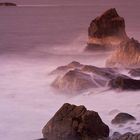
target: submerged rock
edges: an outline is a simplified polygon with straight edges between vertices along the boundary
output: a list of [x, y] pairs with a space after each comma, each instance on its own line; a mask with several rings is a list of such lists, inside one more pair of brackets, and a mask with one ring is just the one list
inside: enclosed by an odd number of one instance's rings
[[140, 80], [138, 80], [132, 79], [128, 77], [124, 77], [120, 76], [116, 78], [111, 80], [109, 83], [109, 86], [113, 88], [114, 89], [130, 90], [140, 90]]
[[117, 49], [110, 57], [107, 61], [106, 64], [109, 67], [115, 67], [119, 65], [129, 68], [128, 67], [132, 68], [130, 67], [140, 67], [140, 43], [134, 39], [132, 38], [130, 39], [129, 39], [125, 41], [123, 41]]
[[7, 2], [0, 2], [0, 6], [17, 6], [15, 3]]
[[44, 138], [46, 138], [49, 140], [94, 140], [97, 138], [108, 137], [109, 135], [109, 127], [105, 124], [103, 122], [97, 112], [87, 110], [84, 106], [78, 106], [65, 103], [57, 112], [53, 117], [45, 126], [42, 131]]
[[137, 119], [135, 117], [127, 113], [121, 113], [117, 114], [113, 120], [110, 122], [113, 124], [121, 124], [126, 123], [130, 121], [134, 121]]
[[89, 28], [88, 29], [88, 38], [89, 36], [88, 44], [85, 50], [87, 51], [98, 50], [107, 50], [112, 48], [112, 46], [117, 45], [124, 40], [128, 38], [127, 37], [125, 30], [125, 23], [124, 18], [120, 17], [117, 12], [115, 8], [112, 8], [103, 13], [100, 17], [96, 17], [90, 24]]

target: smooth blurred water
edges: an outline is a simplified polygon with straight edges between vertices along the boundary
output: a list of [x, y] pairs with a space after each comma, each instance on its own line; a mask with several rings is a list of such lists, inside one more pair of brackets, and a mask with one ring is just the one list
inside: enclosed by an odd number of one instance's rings
[[[111, 127], [111, 131], [120, 131], [115, 127], [110, 125], [110, 122], [113, 116], [108, 115], [109, 111], [116, 109], [129, 112], [133, 114], [137, 117], [139, 117], [140, 108], [139, 107], [139, 93], [123, 93], [123, 94], [110, 91], [111, 92], [103, 93], [98, 95], [96, 90], [92, 95], [80, 95], [72, 98], [62, 95], [55, 94], [50, 87], [50, 84], [54, 77], [49, 77], [48, 73], [59, 65], [63, 65], [71, 61], [76, 60], [85, 64], [90, 64], [98, 66], [104, 66], [106, 54], [87, 54], [83, 53], [83, 50], [86, 45], [87, 37], [87, 30], [91, 20], [102, 13], [109, 8], [115, 7], [120, 15], [125, 18], [126, 24], [126, 30], [129, 35], [135, 37], [136, 39], [140, 39], [140, 28], [139, 5], [130, 3], [109, 1], [111, 3], [99, 2], [95, 3], [90, 1], [90, 3], [84, 1], [81, 3], [77, 1], [74, 3], [68, 1], [63, 4], [58, 4], [58, 1], [53, 1], [54, 3], [50, 5], [41, 7], [42, 6], [31, 6], [9, 7], [0, 7], [0, 63], [1, 67], [0, 72], [0, 104], [1, 102], [0, 111], [0, 139], [11, 140], [22, 140], [35, 139], [42, 136], [41, 131], [43, 127], [63, 103], [68, 102], [76, 104], [81, 104], [85, 105], [90, 109], [97, 111], [106, 123]], [[133, 128], [133, 132], [137, 132], [140, 128], [134, 124]], [[122, 128], [121, 132], [127, 131]]]

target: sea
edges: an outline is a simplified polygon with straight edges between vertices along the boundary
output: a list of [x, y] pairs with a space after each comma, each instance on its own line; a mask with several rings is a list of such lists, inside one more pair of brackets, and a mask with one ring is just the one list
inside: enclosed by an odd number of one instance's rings
[[[110, 54], [104, 52], [100, 53], [85, 53], [84, 49], [87, 44], [88, 36], [88, 28], [92, 20], [96, 17], [100, 15], [109, 8], [116, 8], [120, 16], [124, 17], [126, 26], [126, 31], [128, 35], [140, 41], [140, 2], [136, 0], [134, 1], [102, 1], [104, 0], [96, 1], [91, 1], [78, 0], [75, 2], [60, 2], [57, 0], [52, 0], [55, 2], [53, 3], [38, 4], [33, 1], [30, 3], [21, 3], [16, 7], [0, 7], [0, 139], [5, 140], [34, 140], [42, 137], [42, 129], [45, 125], [53, 116], [60, 107], [65, 103], [69, 103], [79, 105], [85, 105], [86, 108], [98, 112], [103, 121], [110, 127], [110, 135], [114, 132], [118, 132], [123, 133], [127, 132], [140, 133], [140, 107], [140, 92], [128, 91], [130, 92], [122, 91], [116, 91], [112, 90], [102, 91], [102, 89], [96, 89], [91, 92], [93, 93], [79, 93], [78, 95], [72, 96], [65, 94], [58, 93], [51, 88], [50, 83], [56, 78], [48, 74], [58, 66], [66, 65], [72, 61], [77, 61], [83, 64], [87, 64], [101, 67], [105, 67], [105, 62], [109, 55]], [[129, 123], [123, 126], [115, 126], [111, 124], [111, 121], [118, 112], [124, 112], [129, 113], [137, 118], [137, 121], [133, 123]]]

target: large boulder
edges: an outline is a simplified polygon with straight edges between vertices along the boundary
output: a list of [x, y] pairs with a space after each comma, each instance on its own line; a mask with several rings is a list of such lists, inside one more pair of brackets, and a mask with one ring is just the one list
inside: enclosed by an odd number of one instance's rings
[[112, 48], [112, 47], [117, 45], [124, 40], [128, 38], [127, 37], [125, 30], [125, 23], [124, 18], [120, 17], [117, 12], [115, 8], [111, 8], [105, 12], [100, 16], [95, 18], [90, 24], [89, 28], [88, 29], [88, 35], [89, 39], [88, 40], [88, 44], [85, 50], [87, 51], [98, 50], [103, 50], [107, 49], [107, 50]]
[[125, 41], [123, 41], [117, 49], [109, 58], [106, 63], [107, 66], [110, 67], [114, 67], [119, 66], [128, 67], [126, 68], [131, 67], [129, 68], [134, 67], [140, 67], [140, 43], [136, 40], [132, 38], [130, 39], [129, 39]]
[[137, 119], [135, 117], [127, 113], [121, 113], [117, 114], [113, 120], [110, 122], [113, 124], [122, 124], [126, 123], [130, 121], [134, 121]]
[[0, 6], [17, 6], [15, 3], [7, 2], [0, 2]]
[[92, 77], [88, 74], [84, 73], [79, 70], [75, 69], [76, 70], [71, 70], [67, 72], [67, 73], [62, 76], [58, 76], [54, 81], [52, 84], [52, 88], [53, 87], [61, 91], [73, 93], [77, 91], [85, 91], [87, 89], [93, 88], [97, 88], [97, 87], [96, 83], [93, 82]]
[[87, 110], [84, 106], [80, 106], [72, 105], [67, 103], [63, 105], [52, 118], [45, 126], [42, 131], [44, 138], [47, 138], [47, 140], [94, 140], [97, 138], [108, 137], [109, 135], [109, 127], [105, 124], [103, 122], [97, 112]]
[[110, 80], [109, 85], [111, 87], [114, 89], [130, 90], [140, 90], [140, 80], [138, 80], [132, 79], [126, 76], [127, 77], [122, 76], [118, 76], [117, 78]]

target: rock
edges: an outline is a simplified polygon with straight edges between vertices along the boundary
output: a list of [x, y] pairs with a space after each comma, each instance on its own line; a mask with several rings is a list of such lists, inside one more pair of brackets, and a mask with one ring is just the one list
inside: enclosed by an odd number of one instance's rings
[[72, 70], [68, 71], [65, 75], [64, 73], [64, 76], [58, 76], [54, 81], [52, 84], [52, 88], [53, 87], [60, 90], [61, 91], [68, 92], [72, 93], [78, 91], [85, 91], [87, 89], [93, 88], [97, 88], [97, 87], [96, 83], [93, 82], [92, 77], [88, 74], [84, 73], [79, 70], [75, 69], [76, 70]]
[[113, 120], [110, 122], [113, 124], [122, 124], [126, 123], [130, 121], [134, 121], [137, 119], [135, 117], [127, 113], [121, 113], [117, 114]]
[[85, 50], [88, 51], [97, 50], [101, 49], [102, 50], [107, 50], [112, 48], [112, 45], [117, 45], [124, 40], [128, 38], [125, 31], [125, 23], [124, 18], [120, 17], [117, 12], [115, 8], [112, 8], [103, 13], [100, 17], [96, 17], [90, 24], [89, 28], [88, 29], [88, 38], [89, 36], [88, 44]]
[[114, 75], [118, 75], [118, 73], [117, 69], [113, 68], [101, 68], [94, 66], [90, 65], [86, 65], [82, 67], [82, 71], [86, 72], [90, 72], [105, 78], [110, 79], [112, 79], [116, 76]]
[[51, 72], [50, 74], [64, 74], [64, 73], [69, 71], [70, 70], [81, 68], [83, 65], [76, 61], [73, 61], [67, 65], [63, 66], [60, 66]]
[[109, 87], [116, 89], [119, 88], [125, 90], [139, 90], [140, 88], [140, 80], [135, 80], [127, 76], [120, 73], [119, 74], [119, 69], [115, 68], [103, 68], [90, 65], [84, 65], [74, 61], [67, 65], [58, 67], [58, 68], [51, 72], [53, 74], [57, 74], [57, 78], [52, 82], [51, 86], [57, 90], [69, 93], [76, 93], [88, 90], [92, 88]]
[[88, 43], [87, 47], [86, 45], [85, 51], [91, 51], [89, 52], [95, 51], [93, 52], [98, 51], [102, 51], [100, 50], [104, 51], [107, 51], [112, 49], [113, 47], [109, 44], [102, 44], [92, 43]]
[[138, 133], [139, 134], [135, 133], [137, 134], [133, 134], [129, 132], [127, 133], [126, 133], [122, 135], [117, 138], [111, 139], [114, 140], [140, 140], [140, 134]]
[[136, 77], [140, 77], [140, 68], [136, 68], [138, 69], [131, 69], [129, 72], [130, 75]]
[[106, 63], [106, 66], [109, 67], [115, 67], [119, 65], [123, 66], [124, 67], [129, 68], [140, 67], [140, 43], [134, 39], [132, 38], [130, 39], [129, 39], [125, 41], [123, 41], [117, 49], [109, 58]]
[[140, 90], [140, 80], [130, 79], [132, 78], [119, 76], [117, 78], [110, 80], [109, 85], [111, 88], [115, 89], [130, 90]]
[[95, 138], [106, 137], [110, 136], [109, 135], [109, 127], [105, 124], [102, 121], [100, 117], [97, 112], [87, 110], [84, 106], [78, 106], [65, 103], [56, 113], [52, 118], [45, 126], [42, 131], [44, 138], [46, 138], [49, 140], [95, 140]]
[[14, 3], [8, 2], [2, 2], [1, 1], [0, 6], [18, 6]]

